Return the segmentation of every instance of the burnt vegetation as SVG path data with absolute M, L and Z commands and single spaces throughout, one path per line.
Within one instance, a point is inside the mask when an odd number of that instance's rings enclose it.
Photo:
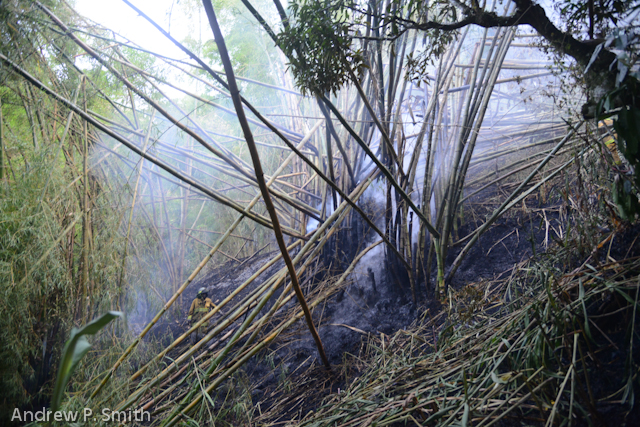
M 131 425 L 397 426 L 637 425 L 640 354 L 638 299 L 640 280 L 640 107 L 638 103 L 638 1 L 603 0 L 538 2 L 295 0 L 285 6 L 279 1 L 181 2 L 161 21 L 141 4 L 123 0 L 134 24 L 164 39 L 168 50 L 159 53 L 78 14 L 68 2 L 15 0 L 0 3 L 0 297 L 0 353 L 1 423 L 25 424 L 14 414 L 39 411 L 146 411 L 150 416 Z M 202 287 L 214 306 L 190 322 L 186 313 Z M 168 30 L 179 23 L 190 26 L 186 38 Z

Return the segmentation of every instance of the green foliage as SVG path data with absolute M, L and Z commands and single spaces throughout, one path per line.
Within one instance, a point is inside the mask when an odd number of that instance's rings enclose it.
M 52 397 L 51 404 L 51 410 L 54 412 L 58 410 L 63 396 L 65 387 L 80 361 L 86 354 L 92 345 L 86 340 L 86 335 L 94 335 L 109 324 L 114 318 L 124 316 L 121 312 L 110 311 L 79 329 L 72 328 L 69 338 L 65 344 L 60 363 L 56 383 Z
M 43 362 L 41 355 L 47 348 L 47 339 L 54 340 L 62 318 L 66 318 L 69 307 L 67 303 L 69 278 L 63 257 L 57 251 L 43 260 L 35 270 L 30 269 L 54 243 L 56 235 L 62 231 L 49 209 L 39 213 L 38 197 L 41 193 L 43 177 L 42 173 L 26 174 L 24 180 L 14 183 L 11 191 L 4 185 L 0 199 L 0 279 L 2 294 L 0 301 L 0 311 L 4 314 L 0 318 L 0 384 L 6 404 L 21 404 L 28 400 L 32 391 L 29 384 L 37 379 L 39 372 L 38 365 Z M 31 161 L 31 167 L 38 172 L 37 167 Z
M 362 52 L 354 47 L 352 29 L 353 24 L 351 20 L 352 14 L 347 6 L 353 3 L 342 0 L 327 0 L 320 2 L 310 2 L 297 0 L 290 4 L 290 26 L 278 35 L 278 41 L 287 57 L 297 85 L 303 94 L 337 92 L 349 79 L 349 68 L 359 72 L 364 66 L 364 58 Z
M 634 168 L 640 167 L 640 109 L 632 105 L 627 108 L 623 108 L 617 115 L 617 120 L 614 121 L 614 127 L 619 136 L 618 143 L 618 148 Z M 636 184 L 640 184 L 640 177 L 636 176 Z
M 618 175 L 615 180 L 612 193 L 614 201 L 617 205 L 622 218 L 630 221 L 634 220 L 636 214 L 640 213 L 640 203 L 637 196 L 640 183 L 640 110 L 631 104 L 630 106 L 619 111 L 613 125 L 618 135 L 618 148 L 620 152 L 627 160 L 635 172 L 631 175 Z
M 587 67 L 589 68 L 603 48 L 615 47 L 616 58 L 609 68 L 616 66 L 616 88 L 604 95 L 598 103 L 596 112 L 599 119 L 613 117 L 613 126 L 617 134 L 618 150 L 628 162 L 632 169 L 626 173 L 619 173 L 614 179 L 612 191 L 613 199 L 617 206 L 620 215 L 624 220 L 633 221 L 636 214 L 640 214 L 640 204 L 638 197 L 640 190 L 640 109 L 635 105 L 638 98 L 638 80 L 640 74 L 634 66 L 637 60 L 636 44 L 638 35 L 617 28 L 597 47 Z M 617 111 L 612 108 L 620 100 L 623 104 Z M 640 8 L 640 4 L 635 4 L 633 8 Z
M 584 1 L 567 0 L 558 2 L 556 6 L 566 19 L 566 24 L 569 29 L 573 31 L 585 31 L 592 27 L 595 33 L 600 35 L 608 33 L 611 29 L 616 27 L 621 19 L 640 6 L 640 2 L 636 1 L 614 0 L 604 0 Z
M 458 33 L 453 31 L 444 31 L 437 29 L 432 29 L 424 32 L 425 37 L 431 41 L 425 45 L 424 49 L 415 54 L 411 53 L 407 56 L 407 70 L 411 80 L 415 80 L 429 82 L 426 78 L 427 74 L 427 68 L 436 63 L 442 55 L 447 49 L 451 42 L 457 37 Z

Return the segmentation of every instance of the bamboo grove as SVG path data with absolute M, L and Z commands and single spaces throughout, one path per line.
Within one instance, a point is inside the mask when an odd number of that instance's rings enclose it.
M 357 264 L 369 251 L 382 249 L 396 286 L 406 288 L 415 302 L 425 298 L 447 299 L 448 286 L 472 246 L 496 220 L 567 169 L 578 157 L 595 152 L 583 136 L 594 129 L 574 117 L 561 120 L 550 99 L 539 92 L 557 90 L 554 63 L 541 64 L 537 34 L 513 27 L 486 29 L 468 27 L 443 42 L 426 78 L 418 83 L 407 71 L 407 60 L 428 48 L 420 33 L 412 29 L 393 39 L 381 37 L 387 23 L 375 21 L 383 14 L 383 2 L 371 2 L 371 33 L 357 41 L 362 66 L 343 58 L 345 85 L 333 92 L 323 86 L 302 94 L 288 66 L 295 58 L 276 31 L 287 24 L 287 15 L 280 4 L 255 4 L 242 0 L 242 14 L 252 21 L 251 33 L 269 72 L 256 79 L 239 70 L 215 17 L 221 12 L 207 0 L 203 7 L 211 27 L 202 29 L 215 44 L 180 42 L 130 1 L 122 0 L 185 54 L 179 59 L 148 50 L 77 15 L 65 2 L 16 1 L 3 4 L 2 76 L 0 128 L 3 222 L 29 217 L 49 234 L 35 237 L 26 229 L 13 251 L 28 249 L 31 258 L 8 264 L 10 246 L 3 244 L 2 276 L 14 289 L 41 288 L 33 295 L 9 293 L 13 298 L 41 301 L 22 315 L 25 331 L 10 325 L 5 334 L 33 336 L 46 355 L 70 323 L 80 324 L 111 308 L 133 313 L 143 301 L 149 315 L 112 328 L 114 346 L 81 385 L 75 398 L 95 408 L 109 405 L 119 411 L 141 407 L 171 426 L 208 407 L 211 393 L 303 317 L 326 367 L 330 370 L 312 313 L 348 283 Z M 156 347 L 145 344 L 155 327 L 177 312 L 185 290 L 212 265 L 230 261 L 239 267 L 271 246 L 279 249 L 242 285 L 216 304 L 215 309 L 173 341 Z M 498 208 L 466 236 L 458 235 L 465 202 L 490 187 L 504 192 Z M 212 325 L 204 337 L 192 347 L 181 345 L 205 321 Z M 59 319 L 55 331 L 36 331 L 42 315 Z M 14 200 L 22 189 L 30 189 L 31 204 Z M 27 358 L 25 349 L 12 348 L 7 354 Z M 455 258 L 447 257 L 453 245 L 464 247 Z M 43 225 L 45 213 L 55 220 Z M 19 368 L 13 381 L 27 373 Z M 515 186 L 508 178 L 521 177 Z

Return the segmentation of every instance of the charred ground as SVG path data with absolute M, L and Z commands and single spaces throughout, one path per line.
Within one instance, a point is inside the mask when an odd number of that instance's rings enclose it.
M 365 366 L 360 360 L 366 359 L 372 342 L 383 343 L 400 332 L 410 330 L 423 321 L 433 319 L 433 336 L 423 337 L 434 345 L 438 330 L 447 325 L 449 309 L 434 298 L 433 289 L 434 274 L 428 284 L 422 283 L 415 303 L 408 285 L 399 286 L 399 282 L 385 266 L 386 255 L 380 246 L 363 260 L 347 284 L 312 313 L 332 366 L 331 373 L 320 365 L 317 350 L 303 322 L 299 322 L 251 361 L 216 393 L 216 401 L 228 406 L 240 400 L 271 415 L 270 422 L 300 419 L 317 409 L 323 400 L 345 390 L 351 382 L 357 380 Z M 497 221 L 472 249 L 450 284 L 452 292 L 461 295 L 469 283 L 499 282 L 509 276 L 518 265 L 552 248 L 557 249 L 563 227 L 568 226 L 567 207 L 560 197 L 543 201 L 534 198 Z M 200 287 L 206 287 L 213 302 L 220 302 L 278 252 L 266 252 L 238 262 L 232 261 L 211 270 L 188 287 L 180 302 L 181 311 L 185 314 Z M 455 242 L 471 233 L 494 207 L 489 193 L 485 193 L 485 200 L 476 198 L 465 206 L 467 218 L 456 231 Z M 610 256 L 623 256 L 626 250 L 632 257 L 637 249 L 637 228 L 632 228 L 622 233 L 611 247 Z M 188 329 L 186 321 L 179 318 L 154 327 L 154 335 L 164 340 L 175 339 Z M 266 270 L 238 296 L 247 295 L 285 265 L 280 260 Z M 329 275 L 327 268 L 318 270 L 302 280 L 306 292 L 310 292 Z M 459 243 L 450 249 L 447 260 L 449 265 L 463 246 Z M 281 316 L 298 304 L 293 300 L 283 308 Z M 458 296 L 460 307 L 464 305 L 465 296 Z M 597 230 L 601 235 L 609 230 Z M 605 384 L 602 389 L 611 390 Z

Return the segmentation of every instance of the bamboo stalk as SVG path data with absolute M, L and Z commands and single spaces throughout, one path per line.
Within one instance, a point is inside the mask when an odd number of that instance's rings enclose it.
M 288 269 L 292 285 L 304 312 L 308 327 L 313 337 L 325 367 L 330 370 L 330 365 L 325 353 L 322 343 L 313 322 L 304 297 L 300 288 L 293 264 L 287 250 L 279 224 L 278 218 L 265 183 L 259 156 L 254 142 L 252 133 L 246 120 L 235 78 L 224 40 L 218 25 L 214 10 L 209 0 L 203 0 L 203 4 L 213 31 L 218 48 L 226 73 L 230 91 L 247 144 L 250 152 L 259 186 L 265 203 L 270 215 L 273 228 L 277 241 Z
M 245 99 L 241 97 L 242 101 L 250 110 L 261 121 L 287 145 L 292 150 L 302 159 L 332 188 L 339 194 L 341 198 L 348 201 L 351 205 L 367 223 L 388 245 L 393 251 L 397 253 L 397 248 L 389 242 L 387 238 L 359 207 L 348 198 L 344 192 L 337 187 L 335 183 L 326 177 L 315 164 L 302 154 L 276 126 L 266 119 L 249 103 Z M 127 0 L 122 0 L 128 5 L 148 21 L 185 53 L 194 60 L 225 88 L 228 88 L 227 84 L 206 64 L 202 60 L 165 31 L 154 21 Z M 403 262 L 407 262 L 398 254 Z
M 312 259 L 317 256 L 330 235 L 336 231 L 345 215 L 345 207 L 350 206 L 345 200 L 316 231 L 310 239 L 298 253 L 293 261 L 294 264 L 300 261 L 313 246 L 314 251 L 307 259 Z M 232 322 L 228 319 L 206 335 L 201 341 L 175 360 L 172 365 L 151 381 L 145 385 L 143 389 L 135 393 L 129 399 L 118 406 L 118 410 L 123 410 L 131 406 L 140 394 L 164 378 L 180 363 L 184 362 L 193 354 L 200 349 L 202 345 L 218 334 Z M 235 313 L 233 321 L 244 313 L 246 308 L 262 293 L 277 280 L 279 284 L 284 278 L 285 267 L 268 281 L 251 297 L 236 305 L 231 311 Z M 246 286 L 274 262 L 282 256 L 281 254 L 258 271 L 242 285 L 231 294 L 213 310 L 208 313 L 199 323 L 192 326 L 193 330 L 213 316 L 225 303 L 229 301 Z M 370 177 L 362 183 L 352 192 L 351 197 L 357 200 L 379 172 L 375 170 Z M 321 240 L 319 244 L 315 245 L 316 241 L 331 224 L 331 229 Z M 186 332 L 179 340 L 185 337 L 190 332 Z M 132 380 L 140 374 L 136 373 Z
M 148 153 L 144 153 L 134 144 L 90 116 L 76 106 L 47 87 L 24 70 L 8 59 L 4 55 L 0 54 L 0 59 L 31 83 L 54 98 L 63 103 L 96 128 L 115 139 L 139 155 L 145 158 L 176 177 L 214 199 L 242 213 L 244 209 L 232 201 L 190 178 L 178 172 L 162 161 Z M 264 226 L 271 228 L 272 226 L 268 221 L 261 216 L 247 212 L 248 217 Z M 297 238 L 303 238 L 297 231 L 291 230 L 287 227 L 283 227 L 283 232 Z
M 440 234 L 431 224 L 421 211 L 417 208 L 411 199 L 399 185 L 389 170 L 383 165 L 355 131 L 348 124 L 332 103 L 324 97 L 322 97 L 324 102 L 353 137 L 385 176 L 388 181 L 411 208 L 418 215 L 429 231 L 435 238 L 439 238 Z
M 571 129 L 567 134 L 546 157 L 529 175 L 518 187 L 501 205 L 494 213 L 477 231 L 471 239 L 455 259 L 447 276 L 446 280 L 449 280 L 458 269 L 462 261 L 472 246 L 478 239 L 488 228 L 502 213 L 509 204 L 517 197 L 520 192 L 534 177 L 555 155 L 562 147 L 573 135 L 576 129 L 580 127 L 584 121 L 581 121 L 576 127 Z
M 89 235 L 90 231 L 89 202 L 89 188 L 87 162 L 88 156 L 88 133 L 86 120 L 83 123 L 83 182 L 83 196 L 81 205 L 83 210 L 82 235 L 83 242 L 82 251 L 82 278 L 81 282 L 82 294 L 82 299 L 80 307 L 80 314 L 83 320 L 83 324 L 87 323 L 87 319 L 92 317 L 89 311 L 91 306 L 90 299 L 91 295 L 89 283 Z M 87 101 L 86 96 L 86 88 L 84 78 L 82 81 L 83 101 L 83 105 L 85 113 Z
M 261 350 L 295 322 L 305 316 L 304 310 L 302 310 L 285 323 L 255 346 L 225 372 L 225 374 L 220 376 L 203 391 L 209 393 L 213 390 L 230 375 L 243 365 L 252 357 Z M 374 248 L 381 242 L 376 242 L 364 250 L 354 258 L 349 267 L 342 275 L 334 287 L 338 287 L 351 273 L 361 258 Z M 180 412 L 185 414 L 189 412 L 199 403 L 202 398 L 202 394 L 195 399 Z M 165 421 L 167 427 L 175 425 L 179 417 L 175 417 Z M 311 309 L 327 298 L 317 298 L 311 305 Z
M 147 326 L 114 365 L 98 387 L 92 393 L 91 398 L 95 397 L 116 370 L 150 329 L 177 299 L 207 263 L 240 223 L 245 215 L 240 215 L 228 229 L 182 285 L 177 289 L 175 293 L 162 309 Z M 219 308 L 217 307 L 209 316 L 199 322 L 167 349 L 172 348 L 191 332 L 214 315 Z M 291 159 L 293 159 L 293 153 L 289 157 L 272 176 L 268 186 L 275 180 L 279 173 L 285 169 Z M 304 145 L 307 141 L 319 127 L 321 123 L 319 121 L 300 143 L 300 146 Z M 248 212 L 253 208 L 260 198 L 256 196 L 249 205 L 244 210 Z M 134 380 L 145 371 L 149 364 L 144 367 L 131 378 Z M 241 287 L 233 295 L 237 294 L 243 287 Z M 158 357 L 158 359 L 164 356 L 165 352 Z M 219 307 L 224 306 L 221 303 Z

